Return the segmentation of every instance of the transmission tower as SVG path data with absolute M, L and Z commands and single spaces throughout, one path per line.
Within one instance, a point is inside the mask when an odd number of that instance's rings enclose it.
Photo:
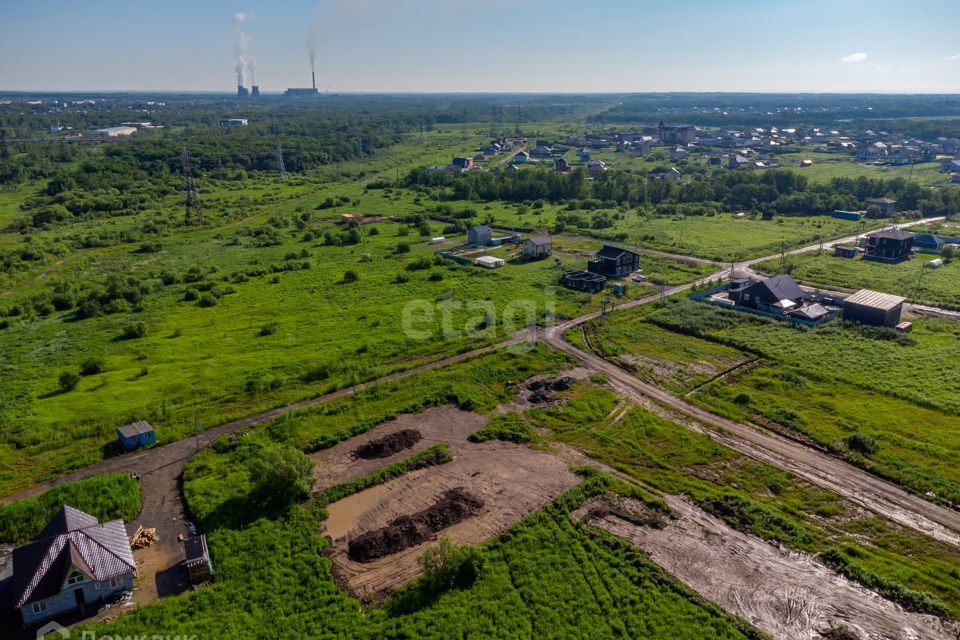
M 183 145 L 182 152 L 183 185 L 183 189 L 185 196 L 185 218 L 184 220 L 186 224 L 198 224 L 203 223 L 203 216 L 197 189 L 192 170 L 190 156 L 186 145 Z
M 287 178 L 287 172 L 284 164 L 282 147 L 281 143 L 277 143 L 277 168 L 280 180 L 284 182 Z

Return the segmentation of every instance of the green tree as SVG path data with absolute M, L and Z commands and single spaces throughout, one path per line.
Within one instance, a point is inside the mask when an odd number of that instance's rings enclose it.
M 308 496 L 313 484 L 313 474 L 314 462 L 300 450 L 284 445 L 266 449 L 248 462 L 248 471 L 255 484 L 251 496 L 252 501 L 265 507 L 280 510 L 284 509 Z
M 73 372 L 63 372 L 59 378 L 59 384 L 61 391 L 65 393 L 73 390 L 77 387 L 80 378 L 79 375 Z

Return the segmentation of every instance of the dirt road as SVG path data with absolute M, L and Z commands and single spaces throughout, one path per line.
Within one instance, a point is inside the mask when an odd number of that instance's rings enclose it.
M 652 560 L 705 597 L 778 639 L 787 640 L 813 640 L 822 638 L 822 632 L 844 625 L 866 638 L 892 640 L 953 640 L 957 635 L 953 625 L 934 616 L 911 613 L 871 591 L 838 575 L 808 555 L 777 547 L 731 528 L 722 521 L 706 513 L 684 498 L 665 495 L 665 500 L 678 516 L 659 529 L 632 523 L 615 515 L 591 517 L 589 506 L 575 515 L 628 541 L 648 554 Z
M 681 419 L 676 421 L 689 426 L 689 418 L 706 427 L 702 431 L 715 440 L 747 456 L 794 473 L 859 505 L 903 525 L 960 548 L 960 512 L 936 505 L 911 494 L 891 483 L 884 481 L 840 460 L 777 435 L 727 419 L 702 409 L 656 386 L 640 381 L 614 364 L 579 349 L 563 340 L 563 326 L 574 326 L 578 323 L 574 321 L 542 334 L 547 344 L 580 360 L 583 366 L 607 375 L 613 384 L 622 390 L 650 400 L 678 415 Z

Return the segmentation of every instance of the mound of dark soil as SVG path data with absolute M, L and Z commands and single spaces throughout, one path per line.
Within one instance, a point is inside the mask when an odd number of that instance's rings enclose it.
M 375 459 L 388 457 L 413 446 L 422 439 L 422 435 L 419 431 L 412 429 L 405 429 L 388 435 L 382 438 L 371 441 L 357 448 L 354 452 L 354 456 L 365 459 Z
M 527 389 L 532 392 L 528 398 L 529 403 L 542 405 L 553 402 L 555 399 L 551 393 L 555 391 L 564 391 L 572 387 L 575 382 L 574 378 L 567 376 L 563 376 L 552 380 L 548 378 L 544 378 L 532 381 L 527 385 Z
M 396 518 L 385 527 L 365 533 L 350 542 L 348 549 L 349 558 L 358 562 L 369 562 L 404 550 L 422 543 L 432 538 L 435 533 L 477 514 L 484 506 L 483 501 L 462 488 L 458 487 L 444 492 L 435 504 L 417 513 Z

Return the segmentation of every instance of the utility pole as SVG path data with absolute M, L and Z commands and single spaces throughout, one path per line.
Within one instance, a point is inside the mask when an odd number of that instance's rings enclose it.
M 926 263 L 921 263 L 920 273 L 916 290 L 914 294 L 914 299 L 918 299 L 920 290 L 921 290 L 922 278 L 924 274 L 924 270 L 926 266 Z
M 194 420 L 195 426 L 196 451 L 200 451 L 200 433 L 202 429 L 198 417 L 195 416 Z

